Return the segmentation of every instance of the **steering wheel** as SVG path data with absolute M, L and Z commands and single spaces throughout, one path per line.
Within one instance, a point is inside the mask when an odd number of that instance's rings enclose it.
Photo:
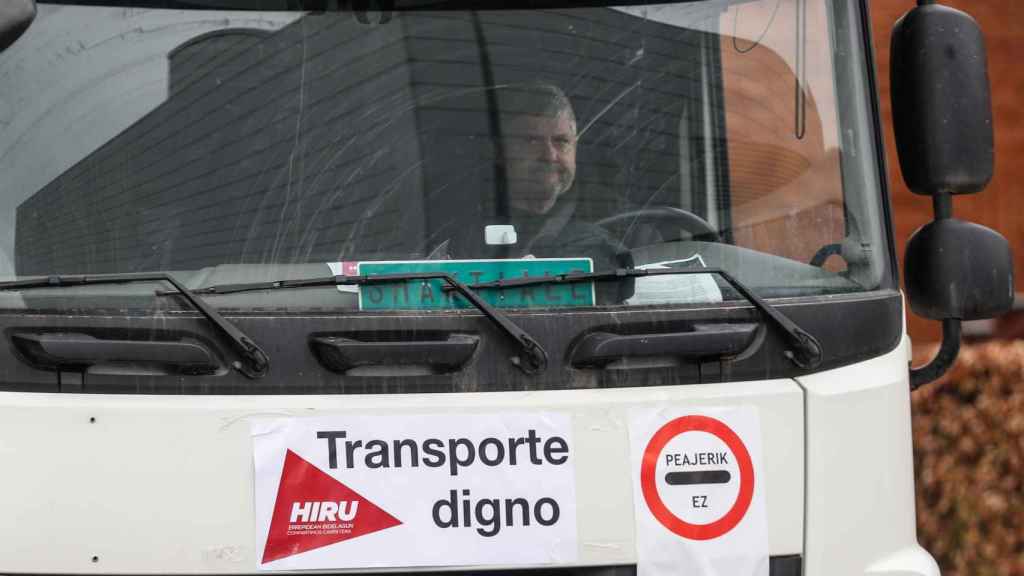
M 612 228 L 618 225 L 640 221 L 654 223 L 661 230 L 663 226 L 672 226 L 686 230 L 694 237 L 705 237 L 715 242 L 722 242 L 719 234 L 711 224 L 699 216 L 689 211 L 670 206 L 654 206 L 630 211 L 608 217 L 594 223 L 598 226 L 604 228 Z M 631 224 L 630 229 L 636 230 Z M 628 231 L 627 236 L 632 234 Z

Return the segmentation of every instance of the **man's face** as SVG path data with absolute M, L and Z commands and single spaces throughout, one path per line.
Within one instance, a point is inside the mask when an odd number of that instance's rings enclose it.
M 546 214 L 555 204 L 559 196 L 569 190 L 573 182 L 576 168 L 576 126 L 568 113 L 562 113 L 555 117 L 541 116 L 522 116 L 513 120 L 508 127 L 505 140 L 506 174 L 508 179 L 509 203 L 514 208 L 536 214 Z

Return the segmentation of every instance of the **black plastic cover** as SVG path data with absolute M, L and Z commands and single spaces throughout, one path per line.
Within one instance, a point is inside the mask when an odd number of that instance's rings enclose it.
M 945 192 L 956 194 L 974 193 L 983 189 L 992 178 L 994 149 L 991 106 L 986 54 L 982 33 L 977 23 L 967 14 L 945 6 L 933 4 L 916 7 L 902 17 L 894 27 L 891 43 L 891 89 L 894 129 L 902 173 L 907 186 L 918 195 Z
M 417 340 L 382 340 L 372 339 L 368 341 L 359 338 L 330 336 L 313 337 L 309 343 L 322 364 L 331 371 L 344 374 L 354 369 L 366 366 L 420 366 L 430 369 L 432 373 L 447 373 L 460 370 L 471 359 L 479 344 L 479 336 L 470 334 L 448 334 L 443 338 L 424 339 L 422 334 Z
M 953 318 L 968 320 L 992 318 L 1008 311 L 1013 303 L 1014 289 L 1012 256 L 1007 240 L 999 233 L 980 225 L 955 219 L 940 219 L 927 224 L 916 231 L 908 242 L 905 255 L 906 292 L 912 311 L 916 314 L 934 320 Z
M 669 356 L 691 359 L 723 358 L 739 354 L 753 343 L 759 325 L 754 323 L 695 324 L 693 331 L 633 334 L 623 335 L 599 331 L 587 334 L 576 345 L 571 355 L 571 363 L 578 368 L 602 366 L 623 358 Z
M 121 373 L 151 373 L 154 367 L 166 372 L 196 375 L 217 373 L 221 368 L 220 362 L 205 344 L 195 339 L 153 339 L 151 334 L 139 339 L 97 338 L 91 334 L 70 332 L 12 332 L 10 336 L 14 347 L 35 367 L 46 370 L 80 371 L 99 366 L 117 365 Z
M 375 311 L 265 308 L 257 311 L 223 310 L 226 318 L 264 347 L 272 362 L 267 377 L 254 381 L 234 370 L 223 369 L 214 374 L 191 375 L 133 371 L 81 372 L 73 390 L 79 393 L 209 395 L 474 393 L 508 391 L 592 389 L 722 383 L 797 377 L 810 372 L 793 364 L 784 354 L 789 347 L 781 332 L 764 325 L 762 314 L 744 302 L 727 301 L 715 306 L 674 307 L 662 306 L 627 306 L 567 311 L 554 309 L 510 310 L 509 315 L 551 352 L 549 367 L 544 373 L 528 375 L 512 367 L 509 357 L 518 351 L 489 320 L 475 310 L 413 314 L 403 311 Z M 180 310 L 113 309 L 97 307 L 70 311 L 41 307 L 44 290 L 25 300 L 30 309 L 0 311 L 0 391 L 45 392 L 71 391 L 68 373 L 42 369 L 23 354 L 12 336 L 27 333 L 82 333 L 101 339 L 162 338 L 180 334 L 180 340 L 200 342 L 219 360 L 234 358 L 227 342 L 207 319 L 180 302 Z M 824 355 L 817 371 L 835 369 L 884 354 L 898 346 L 902 335 L 903 295 L 894 289 L 868 293 L 780 299 L 771 303 L 819 341 Z M 605 367 L 575 368 L 570 361 L 574 343 L 592 333 L 601 332 L 622 336 L 693 331 L 700 324 L 761 324 L 750 349 L 732 358 L 704 360 L 662 359 L 619 362 Z M 379 365 L 339 373 L 326 366 L 310 342 L 317 338 L 338 337 L 370 342 L 442 340 L 442 334 L 478 335 L 480 344 L 461 370 L 429 374 L 402 366 Z

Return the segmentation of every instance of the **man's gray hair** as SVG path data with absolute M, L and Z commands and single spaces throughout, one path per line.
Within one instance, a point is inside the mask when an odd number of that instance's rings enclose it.
M 576 117 L 570 100 L 563 90 L 555 85 L 538 81 L 528 83 L 507 85 L 497 90 L 499 107 L 503 115 L 521 116 L 526 115 L 541 115 L 554 118 L 566 113 L 572 123 L 576 126 Z

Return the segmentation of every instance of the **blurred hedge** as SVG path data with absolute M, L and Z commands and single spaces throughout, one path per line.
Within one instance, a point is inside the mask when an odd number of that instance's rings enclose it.
M 937 558 L 945 576 L 1024 576 L 1024 340 L 986 343 L 963 348 L 956 364 L 947 376 L 914 392 L 912 401 L 917 497 L 918 536 L 921 544 Z

